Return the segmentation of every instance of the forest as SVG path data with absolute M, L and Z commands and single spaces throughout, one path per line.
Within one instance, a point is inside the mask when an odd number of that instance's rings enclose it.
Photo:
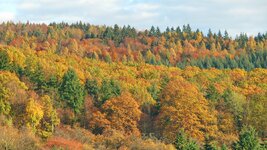
M 153 26 L 149 29 L 140 31 L 130 26 L 117 26 L 94 25 L 87 23 L 79 22 L 71 24 L 65 23 L 52 23 L 48 24 L 3 22 L 0 27 L 0 149 L 34 149 L 111 150 L 215 150 L 267 150 L 267 33 L 260 33 L 255 36 L 249 36 L 243 33 L 232 38 L 227 31 L 208 31 L 206 35 L 198 29 L 194 31 L 188 24 L 181 27 L 167 27 L 165 31 Z

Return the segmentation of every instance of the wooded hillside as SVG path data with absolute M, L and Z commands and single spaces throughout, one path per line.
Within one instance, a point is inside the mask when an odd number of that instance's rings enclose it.
M 180 28 L 167 28 L 165 32 L 153 27 L 149 30 L 139 31 L 129 26 L 120 27 L 116 25 L 112 27 L 91 25 L 82 23 L 70 24 L 64 23 L 45 25 L 46 24 L 16 23 L 9 22 L 0 24 L 0 129 L 4 133 L 0 135 L 0 149 L 39 149 L 43 148 L 96 149 L 206 149 L 266 149 L 267 121 L 267 34 L 259 34 L 254 37 L 241 34 L 235 38 L 230 37 L 226 31 L 214 33 L 210 30 L 206 36 L 199 30 L 193 31 L 188 24 Z

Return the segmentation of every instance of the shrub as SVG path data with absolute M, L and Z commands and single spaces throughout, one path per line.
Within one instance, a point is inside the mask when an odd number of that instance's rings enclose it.
M 25 130 L 26 131 L 20 131 L 12 127 L 0 126 L 0 132 L 1 130 L 0 139 L 0 149 L 17 150 L 32 150 L 39 149 L 39 145 L 38 140 L 33 134 Z

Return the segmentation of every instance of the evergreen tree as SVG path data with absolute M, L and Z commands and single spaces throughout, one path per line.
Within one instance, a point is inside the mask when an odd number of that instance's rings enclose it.
M 66 102 L 69 107 L 73 109 L 75 113 L 79 113 L 83 104 L 84 98 L 84 89 L 80 82 L 76 73 L 73 69 L 68 69 L 68 71 L 64 74 L 62 82 L 59 90 L 61 98 L 62 99 Z
M 110 63 L 112 63 L 112 60 L 110 54 L 107 54 L 104 58 L 105 62 Z
M 177 150 L 198 150 L 200 149 L 197 143 L 191 139 L 187 137 L 186 133 L 182 130 L 178 132 L 176 139 L 174 143 L 175 146 Z
M 253 127 L 244 127 L 241 132 L 239 136 L 239 141 L 233 144 L 233 149 L 240 150 L 259 150 L 260 148 L 259 140 L 257 138 L 257 133 Z
M 35 84 L 36 87 L 33 88 L 36 90 L 40 90 L 42 94 L 46 86 L 45 75 L 43 69 L 43 68 L 39 62 L 36 67 L 34 72 L 31 73 L 30 78 Z
M 0 70 L 9 70 L 11 66 L 10 67 L 10 62 L 7 52 L 3 50 L 0 50 Z
M 212 142 L 208 136 L 206 136 L 205 139 L 204 150 L 218 150 L 217 146 Z
M 87 79 L 85 85 L 85 89 L 87 93 L 91 96 L 92 96 L 95 101 L 98 101 L 99 95 L 99 89 L 98 85 L 97 80 L 94 79 L 94 80 Z
M 147 88 L 148 91 L 151 95 L 154 100 L 158 101 L 160 90 L 155 83 L 151 83 L 153 84 L 151 86 Z
M 112 80 L 104 80 L 102 83 L 102 85 L 100 91 L 100 101 L 101 101 L 99 105 L 102 105 L 105 101 L 109 99 L 120 95 L 121 93 L 121 89 L 119 83 L 111 79 Z
M 106 39 L 112 39 L 112 38 L 114 35 L 112 29 L 109 27 L 108 26 L 103 34 L 103 37 Z
M 227 31 L 225 29 L 224 35 L 224 39 L 227 40 L 229 39 L 229 35 Z
M 220 98 L 221 97 L 219 92 L 217 90 L 214 85 L 210 85 L 207 90 L 207 93 L 206 98 L 214 102 L 217 102 Z
M 54 75 L 52 75 L 49 79 L 46 85 L 47 85 L 48 88 L 58 88 L 59 82 L 56 76 Z
M 149 32 L 149 36 L 155 36 L 156 35 L 156 31 L 154 26 L 152 26 Z
M 224 143 L 221 147 L 221 150 L 227 150 L 228 149 L 226 145 Z
M 177 150 L 183 150 L 186 146 L 188 140 L 186 135 L 184 131 L 182 129 L 177 135 L 175 142 L 176 143 L 174 143 Z
M 161 32 L 158 26 L 156 29 L 156 34 L 159 38 L 161 36 Z

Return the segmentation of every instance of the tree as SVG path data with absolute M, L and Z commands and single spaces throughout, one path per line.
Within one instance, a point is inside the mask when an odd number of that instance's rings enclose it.
M 160 37 L 161 36 L 161 32 L 158 26 L 156 29 L 156 33 L 157 37 Z
M 13 105 L 18 102 L 24 101 L 24 97 L 25 91 L 27 88 L 27 86 L 22 82 L 19 79 L 14 73 L 10 73 L 9 71 L 0 71 L 0 115 L 2 115 L 6 116 L 10 119 L 12 119 L 11 116 L 15 113 Z
M 219 148 L 214 144 L 216 143 L 212 143 L 214 142 L 207 136 L 205 138 L 204 149 L 207 150 L 216 150 Z
M 260 94 L 255 94 L 248 97 L 248 107 L 246 119 L 246 124 L 253 126 L 258 132 L 259 130 L 259 134 L 264 138 L 264 132 L 266 132 L 267 130 L 267 111 L 265 106 L 267 106 L 267 93 L 265 93 Z
M 129 135 L 140 135 L 140 132 L 137 126 L 138 126 L 138 121 L 140 120 L 141 112 L 139 109 L 139 106 L 137 102 L 132 97 L 130 93 L 122 93 L 122 95 L 108 100 L 103 104 L 103 109 L 107 117 L 107 118 L 110 122 L 110 127 L 117 130 L 122 131 L 124 134 Z
M 42 110 L 42 106 L 32 98 L 30 98 L 26 106 L 25 118 L 27 127 L 30 127 L 35 133 L 37 129 L 37 128 L 40 123 L 42 118 L 43 118 L 44 114 L 44 111 Z
M 46 86 L 45 74 L 43 70 L 43 68 L 39 62 L 33 72 L 30 72 L 29 76 L 31 81 L 35 83 L 35 87 L 32 88 L 35 90 L 40 90 L 42 94 Z
M 109 39 L 111 39 L 114 35 L 114 34 L 111 27 L 107 27 L 104 33 L 103 34 L 104 38 Z
M 4 86 L 1 82 L 0 84 L 0 115 L 8 115 L 10 112 L 11 108 L 10 104 L 8 100 L 11 94 L 9 90 L 5 87 Z
M 227 150 L 228 149 L 226 145 L 224 143 L 221 147 L 221 150 Z
M 56 110 L 53 106 L 53 103 L 51 99 L 48 95 L 43 95 L 45 96 L 41 97 L 41 101 L 43 105 L 43 110 L 44 114 L 40 124 L 41 127 L 40 132 L 41 137 L 46 138 L 47 138 L 53 134 L 55 126 L 59 125 L 60 121 L 57 114 Z
M 108 80 L 103 80 L 101 86 L 98 85 L 97 80 L 93 79 L 94 80 L 87 79 L 85 85 L 86 92 L 92 97 L 95 102 L 95 103 L 97 106 L 101 106 L 105 101 L 109 99 L 120 95 L 121 93 L 121 88 L 118 82 L 113 80 L 114 79 Z
M 152 26 L 149 32 L 149 36 L 156 36 L 156 31 L 154 26 Z
M 0 50 L 0 61 L 1 59 L 0 64 L 0 70 L 9 70 L 11 66 L 9 65 L 11 65 L 10 62 L 9 57 L 6 51 L 2 50 Z
M 144 61 L 143 56 L 140 51 L 137 53 L 137 61 L 138 63 L 142 63 Z
M 109 53 L 107 53 L 104 58 L 105 62 L 109 63 L 113 62 L 112 61 L 111 57 Z
M 154 100 L 158 101 L 160 90 L 158 86 L 154 83 L 153 82 L 151 86 L 147 88 L 147 90 L 150 94 Z
M 223 110 L 223 111 L 226 116 L 227 112 L 230 112 L 233 117 L 232 119 L 234 119 L 235 126 L 237 129 L 241 129 L 243 122 L 244 106 L 246 102 L 246 98 L 244 95 L 237 93 L 230 89 L 226 89 L 223 94 L 222 96 L 223 100 L 224 106 L 220 106 L 220 104 L 218 104 L 218 107 Z M 235 130 L 232 128 L 234 127 L 228 126 L 232 124 L 229 122 L 225 123 L 221 123 L 220 126 L 222 125 L 222 126 L 226 125 L 225 129 L 227 130 L 225 131 L 231 131 Z
M 67 47 L 69 49 L 69 53 L 71 53 L 74 54 L 72 53 L 77 54 L 78 52 L 78 44 L 76 40 L 74 39 L 70 39 Z
M 215 43 L 212 43 L 210 47 L 210 49 L 212 52 L 216 51 L 216 47 Z
M 191 139 L 187 137 L 186 133 L 182 130 L 180 130 L 177 134 L 174 144 L 177 150 L 198 150 L 200 149 L 197 143 Z
M 237 150 L 256 150 L 260 149 L 259 139 L 258 141 L 257 137 L 257 133 L 254 128 L 250 127 L 244 127 L 241 132 L 239 136 L 239 141 L 235 143 L 234 142 L 233 148 Z
M 121 94 L 121 90 L 120 86 L 118 82 L 113 80 L 113 79 L 109 80 L 104 80 L 102 81 L 102 85 L 100 91 L 100 105 L 104 103 L 105 101 L 109 99 L 120 95 Z
M 182 150 L 186 147 L 187 141 L 188 140 L 184 131 L 182 130 L 180 130 L 177 134 L 174 144 L 175 144 L 176 149 L 181 150 Z
M 227 40 L 229 39 L 229 35 L 227 31 L 225 29 L 224 35 L 224 39 Z
M 213 102 L 217 102 L 220 98 L 221 97 L 219 92 L 217 90 L 215 86 L 213 85 L 215 84 L 213 84 L 209 86 L 206 93 L 207 93 L 206 96 L 206 98 L 212 101 Z
M 211 112 L 208 107 L 208 102 L 198 90 L 196 86 L 192 84 L 180 77 L 171 80 L 163 90 L 161 95 L 160 102 L 161 107 L 159 117 L 158 115 L 157 125 L 159 126 L 162 136 L 169 140 L 170 142 L 174 141 L 175 137 L 177 133 L 178 129 L 183 128 L 186 133 L 190 136 L 200 141 L 204 141 L 205 134 L 209 134 L 212 137 L 216 137 L 216 133 L 217 129 L 216 123 L 217 121 L 214 115 L 217 112 Z
M 76 73 L 73 69 L 69 68 L 67 72 L 64 74 L 61 85 L 59 89 L 61 99 L 65 100 L 67 104 L 70 108 L 72 108 L 75 113 L 79 113 L 82 107 L 84 99 L 84 89 L 80 82 Z
M 98 54 L 94 51 L 92 54 L 91 58 L 98 60 L 99 58 Z
M 96 101 L 98 101 L 99 97 L 99 93 L 100 91 L 97 81 L 98 80 L 92 79 L 93 80 L 87 79 L 85 85 L 85 89 L 90 96 L 92 96 L 92 98 Z
M 59 84 L 59 82 L 56 76 L 55 75 L 51 75 L 46 85 L 48 86 L 46 87 L 50 89 L 51 87 L 53 90 L 58 88 Z
M 101 134 L 106 130 L 110 129 L 110 122 L 107 118 L 106 114 L 103 113 L 98 110 L 89 111 L 91 112 L 91 114 L 87 116 L 88 121 L 89 125 L 89 129 L 95 134 L 98 135 L 96 134 Z
M 155 65 L 156 63 L 155 57 L 153 53 L 149 50 L 146 52 L 145 59 L 146 59 L 146 63 L 152 64 Z

